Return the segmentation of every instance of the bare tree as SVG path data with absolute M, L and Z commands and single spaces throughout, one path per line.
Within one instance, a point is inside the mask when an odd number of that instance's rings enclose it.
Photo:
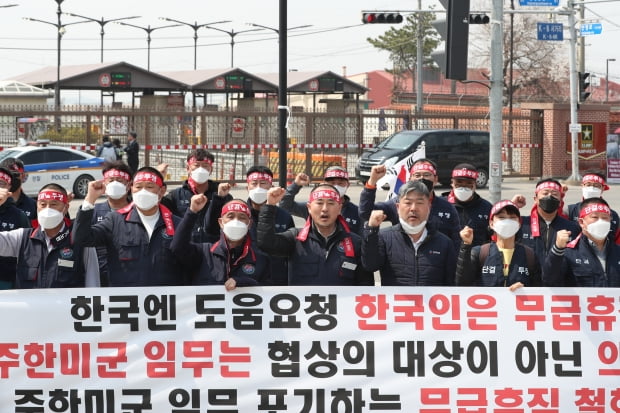
M 532 100 L 556 102 L 565 102 L 569 100 L 568 85 L 568 68 L 567 45 L 561 41 L 543 41 L 537 40 L 537 21 L 531 15 L 514 15 L 514 31 L 512 59 L 510 59 L 510 35 L 509 24 L 504 24 L 504 58 L 503 65 L 504 93 L 505 101 L 509 99 L 512 93 L 513 100 L 522 101 Z M 490 66 L 490 27 L 486 25 L 476 25 L 477 31 L 470 30 L 470 67 L 477 64 L 484 66 Z M 513 71 L 512 89 L 510 83 L 510 73 L 511 67 Z M 485 76 L 489 77 L 489 73 L 485 72 Z

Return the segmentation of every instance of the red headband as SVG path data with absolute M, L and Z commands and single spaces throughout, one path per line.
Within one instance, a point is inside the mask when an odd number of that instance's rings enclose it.
M 536 187 L 535 192 L 536 193 L 544 189 L 558 190 L 561 194 L 562 192 L 562 187 L 558 184 L 554 182 L 548 181 L 547 181 L 540 184 Z
M 583 218 L 587 215 L 591 213 L 598 212 L 604 213 L 608 215 L 611 215 L 611 211 L 609 207 L 607 205 L 598 203 L 594 203 L 592 204 L 588 204 L 586 207 L 582 208 L 579 214 L 579 218 Z
M 12 178 L 10 174 L 7 174 L 1 171 L 0 172 L 0 180 L 4 180 L 10 187 L 12 180 Z
M 332 169 L 325 172 L 324 179 L 335 178 L 340 178 L 348 180 L 349 176 L 347 172 L 343 170 L 339 169 Z
M 454 169 L 452 172 L 452 178 L 463 178 L 476 180 L 478 177 L 478 172 L 474 170 L 463 168 L 461 169 Z
M 207 158 L 199 160 L 195 157 L 190 157 L 192 158 L 188 159 L 187 164 L 190 165 L 199 161 L 201 162 L 205 162 L 212 166 L 213 162 L 211 159 Z
M 153 173 L 144 171 L 137 173 L 134 177 L 134 183 L 143 182 L 151 182 L 156 183 L 159 187 L 163 187 L 163 182 L 161 178 L 157 175 Z
M 231 201 L 224 205 L 222 209 L 221 216 L 223 216 L 229 212 L 241 212 L 245 214 L 249 217 L 251 217 L 251 213 L 249 207 L 245 203 L 238 201 Z
M 420 171 L 428 171 L 432 173 L 432 174 L 436 176 L 437 175 L 436 170 L 431 164 L 427 163 L 417 163 L 412 166 L 412 167 L 410 171 L 411 174 L 413 174 Z
M 504 200 L 496 203 L 492 208 L 489 215 L 489 221 L 491 221 L 494 216 L 503 209 L 507 207 L 508 206 L 514 207 L 518 213 L 519 209 L 512 201 L 508 200 Z
M 311 193 L 309 198 L 309 202 L 312 202 L 319 199 L 331 199 L 339 203 L 341 202 L 341 198 L 338 192 L 333 190 L 334 189 L 320 189 L 312 192 Z
M 609 186 L 606 183 L 604 179 L 603 180 L 600 176 L 593 174 L 585 174 L 582 179 L 582 183 L 590 182 L 594 182 L 598 183 L 602 185 L 604 191 L 609 190 Z
M 66 195 L 61 192 L 60 192 L 53 190 L 44 190 L 38 194 L 37 200 L 52 201 L 60 201 L 65 204 L 69 203 L 68 202 L 68 199 Z
M 114 169 L 110 169 L 103 174 L 104 178 L 121 178 L 126 180 L 127 181 L 131 181 L 131 179 L 130 175 L 126 172 L 120 170 Z
M 274 182 L 273 181 L 273 177 L 268 174 L 264 173 L 256 172 L 252 172 L 254 173 L 249 174 L 246 179 L 247 182 L 264 180 L 269 182 L 270 183 Z

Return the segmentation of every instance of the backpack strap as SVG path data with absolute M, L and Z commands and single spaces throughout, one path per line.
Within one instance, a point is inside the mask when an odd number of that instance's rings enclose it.
M 478 256 L 480 268 L 482 268 L 483 265 L 487 258 L 488 258 L 490 250 L 490 243 L 486 243 L 482 245 L 481 246 L 479 252 L 479 256 Z

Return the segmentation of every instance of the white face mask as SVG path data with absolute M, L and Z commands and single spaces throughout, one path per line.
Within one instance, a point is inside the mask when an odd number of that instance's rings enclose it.
M 232 241 L 236 241 L 240 240 L 247 234 L 248 230 L 248 225 L 236 219 L 226 222 L 223 226 L 222 231 L 228 239 Z
M 585 186 L 587 187 L 582 187 L 582 193 L 583 199 L 587 199 L 596 197 L 600 197 L 602 193 L 602 189 L 597 188 L 592 186 Z
M 140 209 L 145 211 L 151 209 L 157 205 L 159 201 L 159 196 L 156 194 L 144 189 L 141 190 L 132 194 L 133 201 L 136 206 Z
M 497 221 L 493 221 L 493 229 L 496 234 L 501 238 L 506 239 L 510 238 L 516 234 L 520 228 L 520 224 L 518 221 L 511 219 L 502 219 Z
M 55 209 L 47 207 L 43 209 L 37 213 L 37 219 L 39 224 L 41 228 L 46 229 L 50 229 L 55 228 L 60 225 L 63 220 L 64 216 L 62 213 Z
M 339 194 L 341 197 L 344 196 L 348 188 L 348 186 L 344 186 L 334 185 L 334 186 L 337 190 L 339 193 Z
M 611 222 L 599 218 L 598 220 L 594 222 L 587 225 L 587 230 L 590 235 L 596 240 L 600 241 L 605 239 L 608 235 L 610 230 Z
M 191 173 L 191 177 L 196 183 L 201 184 L 207 182 L 210 176 L 210 172 L 204 168 L 200 167 L 190 172 Z
M 472 189 L 465 187 L 459 187 L 454 189 L 454 194 L 457 199 L 462 202 L 469 200 L 473 195 L 474 191 Z
M 262 204 L 266 202 L 267 198 L 268 190 L 265 189 L 260 187 L 257 187 L 250 190 L 249 191 L 249 196 L 252 201 L 257 204 Z
M 110 198 L 116 200 L 120 199 L 127 194 L 127 186 L 117 181 L 112 181 L 106 185 L 105 194 Z
M 400 223 L 403 229 L 406 233 L 410 235 L 414 235 L 419 233 L 422 232 L 425 227 L 427 222 L 426 220 L 417 225 L 413 226 L 409 224 L 404 220 L 401 218 L 399 218 Z

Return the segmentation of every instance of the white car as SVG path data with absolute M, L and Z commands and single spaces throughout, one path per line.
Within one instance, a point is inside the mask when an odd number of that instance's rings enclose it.
M 61 185 L 69 192 L 73 192 L 76 198 L 85 198 L 89 181 L 102 179 L 103 158 L 99 158 L 84 152 L 60 146 L 46 145 L 48 146 L 23 146 L 7 148 L 0 152 L 0 162 L 7 158 L 18 158 L 24 163 L 24 168 L 27 176 L 22 185 L 23 192 L 28 196 L 34 197 L 45 184 L 54 183 Z

